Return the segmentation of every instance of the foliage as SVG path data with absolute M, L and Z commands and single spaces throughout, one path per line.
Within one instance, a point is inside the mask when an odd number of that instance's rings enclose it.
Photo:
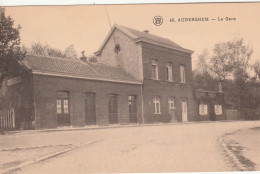
M 25 53 L 21 52 L 20 47 L 20 39 L 19 32 L 21 28 L 18 24 L 18 28 L 14 27 L 14 21 L 10 16 L 6 16 L 4 8 L 0 7 L 0 88 L 1 86 L 3 81 L 8 71 L 9 65 L 14 61 L 23 59 L 25 55 Z
M 244 40 L 242 39 L 237 39 L 239 40 L 235 40 L 216 44 L 214 50 L 214 55 L 211 57 L 209 66 L 211 71 L 216 78 L 220 81 L 224 81 L 229 77 L 239 78 L 241 76 L 239 75 L 244 76 L 247 68 L 248 68 L 248 62 L 253 52 L 252 48 L 244 44 Z
M 197 89 L 199 88 L 207 90 L 216 90 L 218 82 L 222 82 L 223 88 L 224 88 L 225 98 L 226 101 L 233 103 L 238 107 L 242 107 L 246 105 L 249 101 L 250 96 L 249 95 L 245 97 L 246 94 L 248 94 L 248 91 L 252 91 L 253 87 L 250 77 L 248 73 L 249 63 L 250 58 L 253 52 L 252 48 L 245 44 L 243 39 L 238 39 L 236 40 L 215 44 L 213 55 L 210 57 L 206 50 L 200 55 L 198 57 L 199 62 L 197 64 L 197 68 L 194 72 L 194 85 Z M 256 73 L 260 73 L 260 65 L 258 60 L 252 67 Z M 206 60 L 210 60 L 208 64 Z
M 40 56 L 38 55 L 45 56 L 58 57 L 65 58 L 69 58 L 76 59 L 78 57 L 73 45 L 69 45 L 65 50 L 66 51 L 63 51 L 59 49 L 53 47 L 48 44 L 47 43 L 43 44 L 40 42 L 35 42 L 37 43 L 33 43 L 30 48 L 28 48 L 24 46 L 23 45 L 22 50 L 24 50 L 30 54 Z
M 66 58 L 68 58 L 77 59 L 78 57 L 78 56 L 74 48 L 74 45 L 69 45 L 65 50 L 64 54 Z

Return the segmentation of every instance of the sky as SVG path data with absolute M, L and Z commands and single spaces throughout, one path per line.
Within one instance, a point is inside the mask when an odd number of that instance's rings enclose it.
M 235 38 L 243 38 L 247 44 L 253 48 L 254 52 L 251 58 L 251 63 L 256 60 L 260 60 L 260 3 L 200 3 L 196 4 L 160 4 L 126 5 L 85 5 L 63 6 L 32 6 L 6 7 L 6 13 L 12 17 L 15 21 L 15 25 L 21 24 L 22 28 L 20 33 L 22 45 L 29 46 L 34 42 L 38 42 L 47 43 L 52 46 L 63 50 L 68 46 L 73 44 L 80 57 L 80 52 L 84 50 L 88 55 L 98 50 L 110 30 L 108 14 L 112 25 L 115 23 L 142 31 L 147 29 L 152 34 L 167 38 L 183 47 L 195 51 L 192 56 L 193 62 L 193 68 L 196 68 L 197 57 L 206 49 L 210 51 L 214 48 L 214 44 L 221 42 L 229 41 Z M 178 18 L 197 18 L 208 18 L 210 21 L 200 21 L 178 22 Z M 164 19 L 162 25 L 158 26 L 154 25 L 153 20 L 154 16 L 160 16 Z M 236 19 L 226 21 L 226 17 Z M 175 22 L 170 22 L 170 18 L 174 18 Z

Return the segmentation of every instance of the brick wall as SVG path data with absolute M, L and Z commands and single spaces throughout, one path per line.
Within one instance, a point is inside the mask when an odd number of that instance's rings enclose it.
M 15 127 L 17 130 L 22 129 L 32 129 L 33 127 L 32 122 L 34 121 L 33 102 L 33 94 L 32 75 L 30 70 L 27 70 L 16 62 L 10 64 L 8 73 L 4 80 L 3 85 L 1 89 L 1 94 L 2 92 L 0 106 L 4 108 L 14 108 L 15 114 Z M 10 79 L 15 78 L 17 77 L 21 77 L 21 82 L 8 86 L 7 84 L 7 80 Z
M 96 81 L 67 78 L 37 75 L 34 75 L 35 98 L 36 108 L 36 128 L 40 129 L 43 128 L 57 128 L 56 103 L 56 91 L 63 90 L 69 92 L 70 98 L 70 121 L 72 126 L 85 126 L 85 115 L 84 96 L 84 92 L 91 92 L 96 93 L 96 109 L 97 125 L 104 125 L 109 124 L 108 109 L 108 102 L 107 95 L 113 93 L 118 95 L 118 118 L 119 124 L 124 124 L 129 123 L 128 110 L 128 95 L 137 95 L 137 110 L 138 122 L 142 122 L 141 117 L 141 89 L 140 85 L 125 84 L 119 83 Z
M 134 77 L 139 80 L 143 80 L 143 74 L 141 52 L 141 45 L 136 43 L 133 39 L 128 36 L 117 29 L 115 29 L 111 36 L 107 41 L 102 51 L 100 56 L 98 56 L 98 62 L 102 63 L 106 65 L 113 66 L 115 67 L 118 66 L 122 67 L 125 71 Z M 114 51 L 115 49 L 115 45 L 117 44 L 121 45 L 120 46 L 120 51 L 118 54 Z
M 192 74 L 191 55 L 187 53 L 184 53 L 161 47 L 145 43 L 142 43 L 143 48 L 142 50 L 144 69 L 144 82 L 143 86 L 144 100 L 144 108 L 145 118 L 147 122 L 170 122 L 171 119 L 168 108 L 168 97 L 171 96 L 175 98 L 175 105 L 176 109 L 175 113 L 178 121 L 182 121 L 182 115 L 181 101 L 185 98 L 187 101 L 188 117 L 188 121 L 194 121 L 198 119 L 197 116 L 198 109 L 194 103 L 194 96 L 192 82 Z M 159 75 L 159 80 L 151 80 L 152 68 L 152 59 L 158 59 Z M 160 96 L 161 100 L 161 110 L 162 114 L 153 114 L 154 109 L 153 100 L 153 96 Z M 173 82 L 167 81 L 167 73 L 166 64 L 170 62 L 173 64 Z M 180 65 L 185 65 L 186 83 L 180 83 Z

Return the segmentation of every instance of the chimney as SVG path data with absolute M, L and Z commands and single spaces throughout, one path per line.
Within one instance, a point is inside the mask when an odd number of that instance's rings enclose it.
M 218 83 L 218 91 L 219 93 L 223 93 L 223 89 L 222 82 L 220 80 Z
M 82 56 L 81 58 L 80 56 L 80 60 L 83 62 L 87 62 L 87 57 L 84 55 L 85 51 L 83 51 L 81 52 Z
M 145 30 L 142 32 L 149 33 L 149 30 Z

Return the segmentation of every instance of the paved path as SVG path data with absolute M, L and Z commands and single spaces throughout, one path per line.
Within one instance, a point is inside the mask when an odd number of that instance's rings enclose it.
M 53 144 L 60 142 L 65 143 L 82 143 L 90 138 L 103 139 L 101 141 L 91 145 L 83 147 L 75 151 L 67 153 L 45 161 L 23 168 L 15 173 L 28 174 L 47 174 L 56 174 L 60 173 L 65 174 L 77 173 L 110 172 L 177 172 L 200 172 L 223 171 L 230 171 L 234 170 L 219 145 L 217 139 L 226 133 L 234 131 L 238 129 L 244 129 L 260 126 L 260 121 L 245 121 L 241 122 L 224 122 L 202 123 L 156 126 L 132 127 L 108 129 L 74 131 L 56 132 L 43 132 L 33 133 L 29 135 L 24 135 L 23 139 L 17 135 L 17 141 L 21 142 L 31 137 L 38 137 L 38 143 L 51 141 Z

